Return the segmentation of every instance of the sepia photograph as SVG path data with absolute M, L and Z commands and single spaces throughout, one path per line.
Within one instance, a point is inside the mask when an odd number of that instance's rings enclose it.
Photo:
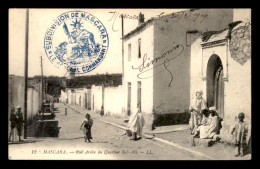
M 8 15 L 8 160 L 15 160 L 190 160 L 252 160 L 251 133 L 252 126 L 251 111 L 251 8 L 243 8 L 118 8 L 8 8 Z

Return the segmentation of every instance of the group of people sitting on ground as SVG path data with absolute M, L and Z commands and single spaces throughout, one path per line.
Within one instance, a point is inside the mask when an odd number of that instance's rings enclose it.
M 214 107 L 212 107 L 208 110 L 209 109 L 203 109 L 201 112 L 201 113 L 203 117 L 201 122 L 195 126 L 194 127 L 191 131 L 191 133 L 193 136 L 194 137 L 198 137 L 202 139 L 208 139 L 213 138 L 214 135 L 219 133 L 220 127 L 219 118 L 216 111 Z
M 203 92 L 200 90 L 198 91 L 196 91 L 196 97 L 190 107 L 190 111 L 191 115 L 189 123 L 191 131 L 191 135 L 192 133 L 193 137 L 206 138 L 213 138 L 213 136 L 219 132 L 220 128 L 220 119 L 216 111 L 216 108 L 214 107 L 210 107 L 208 110 L 207 107 L 206 102 L 202 97 Z
M 212 139 L 214 135 L 219 134 L 221 127 L 221 120 L 223 120 L 219 117 L 215 107 L 211 107 L 208 109 L 206 105 L 206 102 L 202 97 L 203 92 L 200 90 L 196 92 L 196 98 L 190 107 L 190 120 L 189 122 L 192 138 L 211 139 Z M 238 114 L 238 119 L 232 129 L 231 135 L 233 135 L 234 140 L 238 150 L 237 154 L 234 156 L 243 156 L 244 154 L 244 150 L 247 146 L 247 141 L 248 127 L 246 123 L 244 122 L 245 114 L 242 112 Z M 217 141 L 221 138 L 217 137 L 216 140 Z M 194 145 L 194 142 L 191 143 Z

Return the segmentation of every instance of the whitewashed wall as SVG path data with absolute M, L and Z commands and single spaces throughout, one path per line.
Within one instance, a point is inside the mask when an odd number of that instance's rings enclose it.
M 84 89 L 75 89 L 75 101 L 76 105 L 82 108 L 83 108 L 82 104 L 84 99 Z
M 116 115 L 123 116 L 122 111 L 124 104 L 124 100 L 122 99 L 124 94 L 122 85 L 121 85 L 117 87 L 105 87 L 104 92 L 105 90 L 104 101 L 104 114 L 107 115 Z
M 66 99 L 68 99 L 68 94 L 65 90 L 65 93 L 62 89 L 61 92 L 60 101 L 64 103 L 66 102 Z
M 95 111 L 95 112 L 99 111 L 100 112 L 102 104 L 102 86 L 98 86 L 92 85 L 91 90 L 91 110 Z
M 40 109 L 40 96 L 38 90 L 35 89 L 31 87 L 28 87 L 27 92 L 27 120 L 30 122 L 32 122 L 33 119 L 37 114 Z
M 68 104 L 71 104 L 72 103 L 71 96 L 71 90 L 69 88 L 67 91 L 68 95 L 67 93 L 68 99 Z

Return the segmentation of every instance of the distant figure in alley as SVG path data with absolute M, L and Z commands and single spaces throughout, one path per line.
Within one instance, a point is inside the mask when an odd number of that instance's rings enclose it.
M 142 137 L 142 130 L 144 126 L 145 122 L 143 115 L 140 109 L 139 108 L 138 112 L 132 114 L 130 117 L 128 124 L 129 130 L 131 131 L 132 135 L 132 136 L 131 140 L 135 140 L 136 142 L 137 138 L 137 135 L 141 137 Z
M 86 117 L 82 122 L 80 128 L 81 130 L 84 125 L 83 131 L 85 140 L 85 142 L 89 141 L 87 142 L 91 142 L 92 136 L 91 132 L 91 128 L 93 124 L 93 121 L 88 113 L 87 112 Z

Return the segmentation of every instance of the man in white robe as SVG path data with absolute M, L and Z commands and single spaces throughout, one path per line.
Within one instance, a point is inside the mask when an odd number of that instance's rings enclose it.
M 204 91 L 199 90 L 195 92 L 196 96 L 196 100 L 195 98 L 189 109 L 191 114 L 190 119 L 190 123 L 189 121 L 191 132 L 194 128 L 194 127 L 200 124 L 201 124 L 202 120 L 203 117 L 201 112 L 203 109 L 207 109 L 206 101 L 204 100 L 202 96 L 203 92 Z
M 145 123 L 145 121 L 142 113 L 140 110 L 136 113 L 133 113 L 130 117 L 128 124 L 129 129 L 132 133 L 132 137 L 131 140 L 137 140 L 137 135 L 141 137 L 142 137 L 142 130 Z

